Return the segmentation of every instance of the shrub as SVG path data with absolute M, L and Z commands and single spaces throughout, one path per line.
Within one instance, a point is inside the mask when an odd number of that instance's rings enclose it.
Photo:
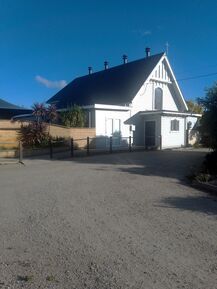
M 201 105 L 202 105 L 204 109 L 204 113 L 200 122 L 200 130 L 202 137 L 202 142 L 209 147 L 215 150 L 217 150 L 217 83 L 215 83 L 211 88 L 207 89 L 206 95 L 205 98 L 203 98 L 199 99 L 200 106 Z
M 215 152 L 212 152 L 206 155 L 205 159 L 203 163 L 203 171 L 209 174 L 213 175 L 217 175 L 217 151 L 213 151 Z
M 196 174 L 195 178 L 197 181 L 202 182 L 210 182 L 208 181 L 212 180 L 212 176 L 209 174 L 201 173 L 197 175 Z
M 24 125 L 22 124 L 20 129 L 19 136 L 19 140 L 22 141 L 23 145 L 28 147 L 41 146 L 48 144 L 49 140 L 49 136 L 47 130 L 47 125 L 46 123 L 38 122 L 32 122 L 26 125 Z
M 42 103 L 35 103 L 32 107 L 33 111 L 33 115 L 35 118 L 35 120 L 26 125 L 21 124 L 21 128 L 19 134 L 19 140 L 22 141 L 23 145 L 27 147 L 43 147 L 48 145 L 50 136 L 49 137 L 50 124 L 57 119 L 58 116 L 56 108 L 54 105 L 50 105 L 47 107 Z M 49 124 L 49 130 L 48 127 L 48 122 Z
M 85 114 L 84 110 L 80 107 L 76 105 L 73 106 L 67 109 L 67 111 L 62 112 L 61 115 L 61 120 L 63 124 L 64 125 L 68 127 L 84 127 L 85 123 Z
M 68 148 L 69 144 L 69 140 L 65 138 L 61 137 L 52 137 L 52 141 L 53 147 L 60 147 L 65 146 L 63 147 L 67 146 Z

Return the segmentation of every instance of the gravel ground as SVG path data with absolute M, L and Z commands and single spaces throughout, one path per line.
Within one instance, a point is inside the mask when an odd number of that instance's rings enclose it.
M 191 169 L 192 165 L 200 162 L 205 153 L 198 151 L 164 151 L 162 152 L 148 152 L 126 153 L 69 160 L 28 160 L 25 166 L 12 164 L 0 166 L 0 288 L 15 288 L 108 289 L 141 289 L 174 289 L 178 288 L 201 289 L 213 289 L 217 287 L 217 199 L 188 186 L 184 179 Z

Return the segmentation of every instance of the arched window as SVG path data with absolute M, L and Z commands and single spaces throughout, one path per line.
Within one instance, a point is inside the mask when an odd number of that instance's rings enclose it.
M 158 110 L 162 110 L 163 98 L 163 91 L 162 89 L 158 87 L 158 88 L 155 89 L 155 98 L 154 109 Z

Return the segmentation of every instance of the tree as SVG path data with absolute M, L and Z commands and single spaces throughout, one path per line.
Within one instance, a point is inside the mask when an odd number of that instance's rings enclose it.
M 35 117 L 37 122 L 42 122 L 42 121 L 51 123 L 57 119 L 58 118 L 58 114 L 56 108 L 56 106 L 52 104 L 46 107 L 43 103 L 34 103 L 32 107 L 33 113 L 32 113 Z
M 57 110 L 55 105 L 52 104 L 48 106 L 46 110 L 46 119 L 50 124 L 57 120 L 58 119 L 58 115 Z
M 34 103 L 32 107 L 33 113 L 34 117 L 35 115 L 36 120 L 38 123 L 44 121 L 45 121 L 47 110 L 44 104 L 42 103 Z
M 61 113 L 61 118 L 63 125 L 67 126 L 68 127 L 84 127 L 85 123 L 85 113 L 83 109 L 79 106 L 75 105 L 69 108 L 65 111 Z
M 199 98 L 198 100 L 200 105 L 203 107 L 204 111 L 200 124 L 200 130 L 202 137 L 202 141 L 206 143 L 209 147 L 215 150 L 217 150 L 217 81 L 212 87 L 207 89 L 205 98 Z
M 58 119 L 58 115 L 57 110 L 55 105 L 52 104 L 48 106 L 46 110 L 46 120 L 49 124 L 49 135 L 50 133 L 50 129 L 51 123 L 52 123 Z
M 186 101 L 188 108 L 191 113 L 202 114 L 203 112 L 203 107 L 199 104 L 196 102 L 194 102 L 190 100 L 188 101 Z

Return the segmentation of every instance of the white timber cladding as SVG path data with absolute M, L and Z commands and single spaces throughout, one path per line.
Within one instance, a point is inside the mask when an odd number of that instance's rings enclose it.
M 167 64 L 165 61 L 165 55 L 154 69 L 150 76 L 144 83 L 134 98 L 132 102 L 132 115 L 139 111 L 150 110 L 154 110 L 155 108 L 154 103 L 155 105 L 155 89 L 161 88 L 163 93 L 163 98 L 162 109 L 167 110 L 178 111 L 179 109 L 177 99 L 183 98 L 179 95 L 179 91 L 177 89 L 175 81 L 173 79 Z M 184 104 L 181 106 L 183 107 L 186 105 Z
M 186 126 L 185 122 L 186 122 L 185 118 L 181 117 L 163 116 L 161 116 L 161 129 L 162 143 L 162 147 L 163 149 L 167 148 L 171 148 L 180 147 L 185 145 L 185 126 Z M 175 118 L 178 122 L 179 120 L 179 130 L 177 131 L 172 131 L 171 128 L 171 121 L 174 120 Z
M 116 110 L 110 111 L 112 110 L 103 110 L 97 109 L 95 110 L 96 124 L 96 135 L 99 136 L 110 136 L 115 132 L 120 132 L 122 137 L 129 137 L 131 134 L 129 125 L 125 125 L 124 123 L 129 117 L 130 119 L 130 110 L 126 111 Z

